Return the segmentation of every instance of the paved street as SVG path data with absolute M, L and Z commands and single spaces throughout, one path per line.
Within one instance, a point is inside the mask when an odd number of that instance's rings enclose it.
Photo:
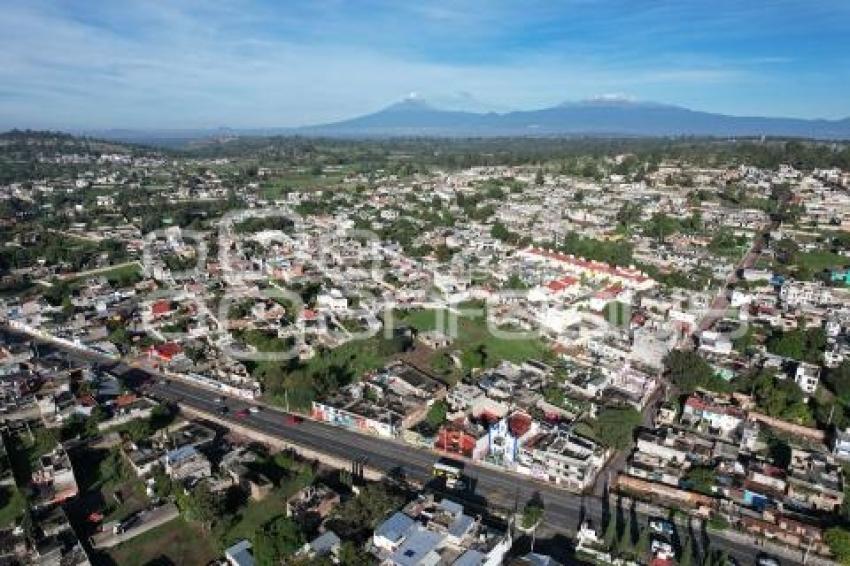
M 147 374 L 152 382 L 146 393 L 161 399 L 172 401 L 262 432 L 331 456 L 362 461 L 368 466 L 386 471 L 401 469 L 409 479 L 424 483 L 430 480 L 433 463 L 439 458 L 436 453 L 394 440 L 367 435 L 307 419 L 294 425 L 288 423 L 284 412 L 269 406 L 241 418 L 234 413 L 253 404 L 229 396 L 226 401 L 230 410 L 227 415 L 218 414 L 220 393 L 175 379 L 165 380 L 154 372 L 122 363 L 115 365 L 95 353 L 75 351 L 68 354 L 94 363 L 107 364 L 113 372 L 123 376 L 138 372 Z M 572 535 L 583 517 L 588 518 L 599 528 L 603 514 L 603 498 L 591 494 L 582 496 L 533 479 L 486 466 L 468 462 L 464 471 L 474 484 L 474 493 L 464 498 L 466 504 L 504 511 L 523 506 L 535 493 L 539 494 L 545 506 L 545 532 Z M 740 536 L 719 536 L 711 534 L 711 548 L 724 550 L 743 564 L 753 564 L 759 548 Z M 802 552 L 783 552 L 783 564 L 801 563 Z
M 287 424 L 284 413 L 269 407 L 243 418 L 234 416 L 234 412 L 250 404 L 242 401 L 228 398 L 229 413 L 225 418 L 317 451 L 354 460 L 363 459 L 367 465 L 388 471 L 400 467 L 410 479 L 426 483 L 431 477 L 431 468 L 438 456 L 429 451 L 391 440 L 362 434 L 306 419 L 297 424 Z M 600 525 L 603 514 L 603 499 L 593 495 L 581 496 L 553 486 L 500 470 L 467 462 L 466 473 L 475 483 L 475 494 L 466 499 L 467 504 L 485 505 L 511 510 L 517 501 L 521 508 L 537 491 L 544 501 L 546 529 L 550 532 L 572 535 L 575 531 L 582 516 L 589 518 L 596 526 Z M 169 383 L 157 383 L 151 387 L 151 394 L 178 402 L 218 415 L 218 394 L 214 391 L 202 389 L 172 379 Z M 752 564 L 758 549 L 749 544 L 711 535 L 711 548 L 724 549 L 743 564 Z M 786 557 L 782 562 L 788 564 L 797 562 Z

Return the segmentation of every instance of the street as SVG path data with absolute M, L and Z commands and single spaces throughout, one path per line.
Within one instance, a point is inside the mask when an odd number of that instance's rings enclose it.
M 154 371 L 111 361 L 95 352 L 64 349 L 70 356 L 103 366 L 119 376 L 129 376 L 134 372 L 146 375 L 149 385 L 146 394 L 164 401 L 170 401 L 223 420 L 239 424 L 321 453 L 348 460 L 362 462 L 367 466 L 389 472 L 402 470 L 409 480 L 425 484 L 432 478 L 432 466 L 439 457 L 437 453 L 392 439 L 368 435 L 305 418 L 297 423 L 288 423 L 285 412 L 262 403 L 227 397 L 225 401 L 230 411 L 226 414 L 219 413 L 221 393 L 176 379 L 168 379 Z M 467 460 L 464 472 L 475 491 L 460 498 L 458 493 L 451 496 L 471 507 L 506 514 L 523 507 L 527 501 L 537 494 L 545 505 L 544 528 L 540 535 L 541 540 L 545 534 L 574 535 L 583 517 L 601 531 L 604 512 L 604 498 L 594 494 L 581 495 L 528 477 Z M 736 533 L 710 533 L 711 548 L 724 551 L 742 564 L 752 564 L 757 554 L 763 550 L 747 537 Z M 782 555 L 783 564 L 800 564 L 802 559 L 802 552 L 772 545 L 769 552 Z M 239 417 L 235 413 L 252 405 L 263 406 L 259 412 Z M 809 557 L 809 564 L 829 564 Z

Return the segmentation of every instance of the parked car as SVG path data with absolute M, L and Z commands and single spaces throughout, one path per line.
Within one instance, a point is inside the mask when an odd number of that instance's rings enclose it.
M 666 519 L 655 517 L 657 518 L 651 518 L 649 522 L 649 526 L 652 532 L 663 535 L 668 536 L 673 536 L 675 529 L 674 524 L 670 521 Z
M 303 420 L 303 418 L 297 415 L 291 414 L 287 414 L 284 421 L 286 425 L 287 424 L 295 425 L 300 424 Z
M 759 566 L 780 566 L 780 562 L 775 558 L 771 556 L 764 554 L 760 554 L 757 558 L 756 564 Z
M 255 414 L 260 412 L 261 408 L 258 406 L 250 406 L 248 410 L 250 411 L 248 412 Z
M 667 541 L 661 538 L 653 537 L 651 543 L 651 550 L 654 555 L 662 559 L 671 559 L 675 557 L 672 545 Z

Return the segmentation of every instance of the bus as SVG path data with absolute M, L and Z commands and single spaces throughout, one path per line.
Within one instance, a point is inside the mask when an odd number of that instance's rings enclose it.
M 442 458 L 433 464 L 433 477 L 444 478 L 446 487 L 450 489 L 463 489 L 463 463 L 446 458 Z

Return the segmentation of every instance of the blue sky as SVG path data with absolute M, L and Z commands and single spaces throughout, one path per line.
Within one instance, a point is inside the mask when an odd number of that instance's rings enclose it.
M 323 123 L 373 111 L 414 92 L 438 106 L 495 111 L 544 107 L 565 101 L 613 95 L 732 114 L 836 118 L 850 117 L 850 0 L 530 0 L 511 2 L 496 0 L 447 1 L 237 0 L 108 0 L 0 0 L 0 127 L 107 128 L 275 127 Z

